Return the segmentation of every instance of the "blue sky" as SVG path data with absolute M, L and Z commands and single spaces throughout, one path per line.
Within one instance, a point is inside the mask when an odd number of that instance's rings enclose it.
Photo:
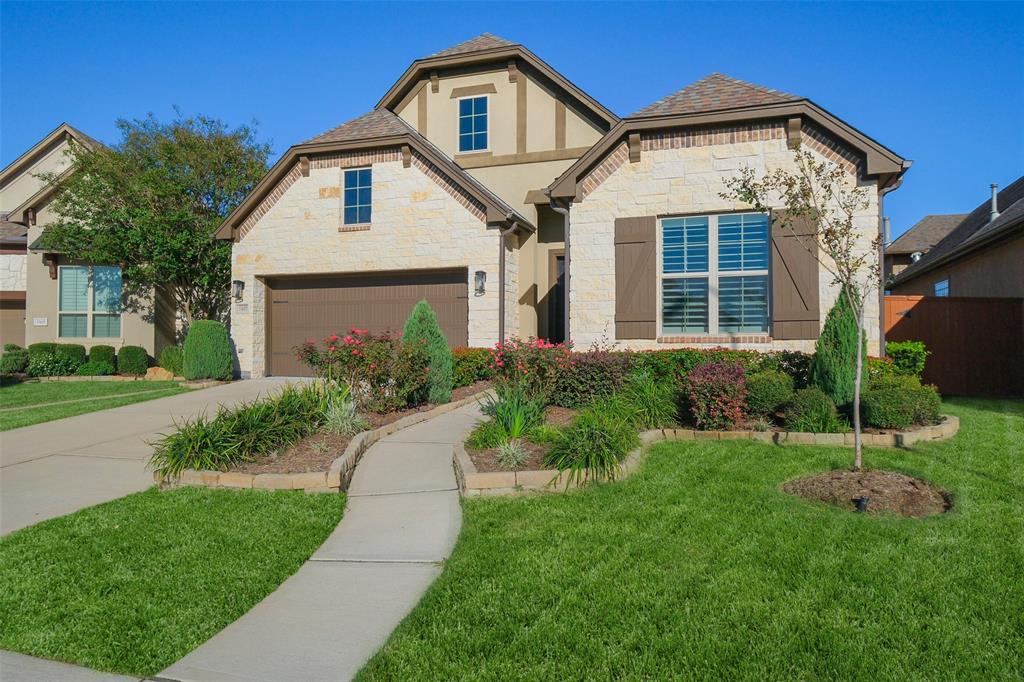
M 377 3 L 4 3 L 0 4 L 0 165 L 5 165 L 64 120 L 104 142 L 117 142 L 114 120 L 154 114 L 163 119 L 173 118 L 175 105 L 187 114 L 202 113 L 234 124 L 257 122 L 261 138 L 272 141 L 275 157 L 291 145 L 369 110 L 412 61 L 485 31 L 522 43 L 614 111 L 623 116 L 714 71 L 807 97 L 914 162 L 902 188 L 890 195 L 886 205 L 896 235 L 926 213 L 966 212 L 985 199 L 989 183 L 1009 184 L 1024 172 L 1024 5 L 1011 3 L 644 4 L 636 3 Z

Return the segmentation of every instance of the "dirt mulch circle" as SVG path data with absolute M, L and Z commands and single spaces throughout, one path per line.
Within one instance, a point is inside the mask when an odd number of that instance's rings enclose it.
M 502 465 L 497 456 L 498 448 L 492 448 L 481 450 L 473 450 L 467 447 L 466 451 L 478 472 L 494 472 L 511 471 L 513 470 Z M 545 469 L 544 462 L 544 457 L 551 445 L 533 443 L 527 439 L 520 442 L 529 454 L 527 458 L 518 470 L 523 471 L 541 470 Z
M 948 492 L 923 480 L 893 471 L 872 470 L 862 471 L 836 470 L 786 482 L 782 487 L 783 492 L 809 499 L 821 501 L 852 511 L 857 510 L 857 499 L 864 497 L 869 497 L 867 512 L 871 514 L 892 513 L 907 517 L 920 518 L 946 512 L 952 507 L 952 498 Z

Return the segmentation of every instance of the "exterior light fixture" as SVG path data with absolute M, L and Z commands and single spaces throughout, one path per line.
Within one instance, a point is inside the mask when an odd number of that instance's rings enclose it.
M 486 275 L 485 271 L 477 270 L 474 275 L 475 295 L 477 296 L 481 296 L 485 294 Z
M 235 301 L 238 302 L 242 301 L 244 289 L 245 285 L 243 281 L 239 280 L 234 280 L 232 283 L 232 296 Z

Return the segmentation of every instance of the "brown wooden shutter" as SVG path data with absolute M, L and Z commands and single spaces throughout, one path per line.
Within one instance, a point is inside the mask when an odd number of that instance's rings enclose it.
M 615 220 L 615 286 L 616 298 L 615 331 L 616 339 L 655 339 L 657 331 L 657 264 L 656 260 L 657 242 L 657 220 L 655 216 L 633 218 L 619 218 Z
M 772 295 L 772 338 L 782 340 L 817 339 L 820 331 L 819 288 L 819 264 L 813 251 L 816 247 L 814 237 L 816 228 L 809 218 L 798 218 L 791 225 L 783 226 L 780 219 L 785 213 L 773 212 L 771 248 Z

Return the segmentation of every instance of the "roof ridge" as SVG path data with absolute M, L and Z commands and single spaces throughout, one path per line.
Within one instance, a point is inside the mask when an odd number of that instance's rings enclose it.
M 484 32 L 444 49 L 426 56 L 422 59 L 428 59 L 445 56 L 464 54 L 502 47 L 514 46 L 520 44 L 488 32 Z

